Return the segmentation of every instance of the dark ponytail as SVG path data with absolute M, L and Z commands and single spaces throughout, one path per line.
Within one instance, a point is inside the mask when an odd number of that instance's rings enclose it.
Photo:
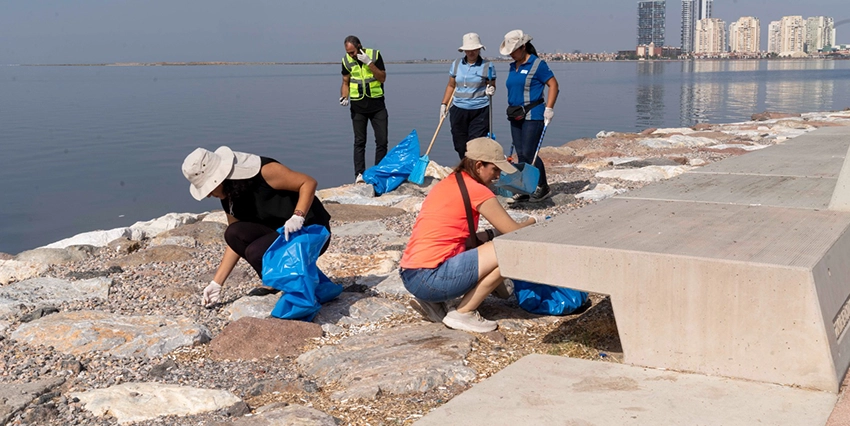
M 535 47 L 530 43 L 532 42 L 527 42 L 525 45 L 526 52 L 531 55 L 537 56 L 539 57 Z

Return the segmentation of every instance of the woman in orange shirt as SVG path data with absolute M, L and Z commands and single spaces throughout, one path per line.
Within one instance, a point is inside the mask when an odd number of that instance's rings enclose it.
M 437 184 L 425 199 L 415 222 L 412 234 L 400 263 L 400 274 L 405 287 L 416 297 L 410 304 L 427 319 L 436 322 L 441 321 L 450 328 L 476 332 L 488 332 L 497 328 L 496 322 L 483 319 L 476 310 L 483 301 L 502 281 L 492 240 L 497 235 L 513 231 L 540 222 L 542 218 L 532 217 L 520 223 L 515 222 L 499 203 L 489 186 L 499 177 L 501 171 L 512 173 L 518 171 L 505 158 L 504 151 L 499 143 L 489 138 L 477 138 L 468 142 L 465 156 L 452 174 Z M 476 233 L 480 214 L 485 217 L 496 229 Z M 470 202 L 473 230 L 469 226 L 463 193 L 465 187 Z M 463 296 L 459 304 L 447 313 L 445 301 Z M 479 244 L 476 248 L 468 248 L 467 238 L 474 234 Z M 459 184 L 458 176 L 462 177 L 463 186 Z

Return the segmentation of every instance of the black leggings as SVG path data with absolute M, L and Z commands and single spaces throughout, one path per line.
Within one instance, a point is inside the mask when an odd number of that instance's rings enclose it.
M 224 236 L 228 246 L 241 257 L 245 259 L 251 265 L 262 279 L 262 260 L 266 251 L 277 238 L 280 234 L 276 230 L 261 224 L 256 223 L 239 221 L 231 224 L 226 228 Z M 330 237 L 320 251 L 320 255 L 324 253 L 329 247 Z

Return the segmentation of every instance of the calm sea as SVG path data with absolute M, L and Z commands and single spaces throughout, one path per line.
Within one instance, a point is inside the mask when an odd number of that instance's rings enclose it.
M 353 181 L 352 132 L 348 109 L 338 105 L 340 81 L 339 65 L 292 65 L 286 66 L 102 67 L 0 67 L 0 138 L 0 180 L 4 194 L 0 209 L 0 252 L 15 253 L 87 231 L 125 226 L 172 212 L 199 212 L 219 208 L 215 200 L 193 200 L 179 168 L 185 155 L 198 146 L 214 149 L 220 145 L 276 158 L 293 169 L 313 175 L 324 188 Z M 690 126 L 698 122 L 730 122 L 747 120 L 753 113 L 767 110 L 791 112 L 823 111 L 850 107 L 850 61 L 704 61 L 690 62 L 550 63 L 561 85 L 555 118 L 546 135 L 545 145 L 561 145 L 576 138 L 593 136 L 601 130 L 638 131 L 648 127 Z M 416 128 L 424 151 L 437 126 L 439 105 L 447 80 L 448 65 L 389 65 L 386 88 L 391 146 Z M 506 97 L 502 79 L 495 97 L 494 126 L 497 139 L 509 147 L 509 126 L 503 115 Z M 447 166 L 456 162 L 447 125 L 440 133 L 430 158 Z M 499 78 L 505 75 L 509 64 L 498 63 Z M 371 140 L 366 160 L 374 155 Z

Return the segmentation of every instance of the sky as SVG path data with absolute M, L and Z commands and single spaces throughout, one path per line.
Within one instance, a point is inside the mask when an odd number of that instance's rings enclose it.
M 610 52 L 635 48 L 637 28 L 637 0 L 489 0 L 485 2 L 434 0 L 421 1 L 379 0 L 340 1 L 331 0 L 0 0 L 0 64 L 34 64 L 193 61 L 308 62 L 338 62 L 344 53 L 342 41 L 349 33 L 358 36 L 365 47 L 379 48 L 387 61 L 422 59 L 455 59 L 463 33 L 478 32 L 487 48 L 483 56 L 498 56 L 498 45 L 507 31 L 521 29 L 534 37 L 534 44 L 540 52 Z M 762 39 L 766 39 L 766 25 L 784 15 L 831 16 L 838 22 L 850 19 L 850 0 L 715 0 L 713 15 L 729 23 L 745 15 L 761 19 Z M 680 46 L 681 1 L 667 1 L 666 45 Z M 837 43 L 850 43 L 849 23 L 837 26 Z

